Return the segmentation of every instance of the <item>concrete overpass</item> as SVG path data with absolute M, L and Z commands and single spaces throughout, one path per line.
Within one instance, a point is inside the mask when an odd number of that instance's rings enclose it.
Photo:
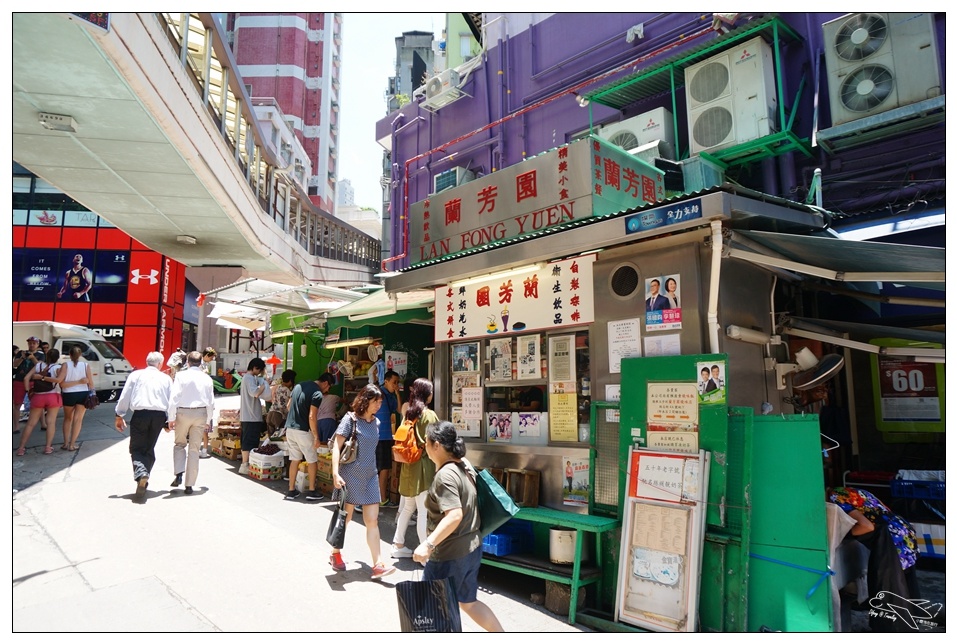
M 260 127 L 219 24 L 211 14 L 110 13 L 107 29 L 67 13 L 13 13 L 13 159 L 147 246 L 190 267 L 230 268 L 223 284 L 235 280 L 237 274 L 288 284 L 326 284 L 340 287 L 367 284 L 378 269 L 378 241 L 312 206 L 294 160 L 276 149 Z

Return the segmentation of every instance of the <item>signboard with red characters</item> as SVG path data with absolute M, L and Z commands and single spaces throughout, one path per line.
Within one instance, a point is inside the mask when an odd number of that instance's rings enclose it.
M 910 357 L 891 355 L 871 355 L 877 429 L 892 434 L 896 432 L 915 432 L 924 433 L 945 431 L 944 386 L 944 366 L 939 363 L 922 362 Z M 911 342 L 895 339 L 882 338 L 871 340 L 871 344 L 896 347 L 941 348 L 939 344 Z
M 457 285 L 453 284 L 437 288 L 435 300 L 435 341 L 440 342 L 589 324 L 594 321 L 593 268 L 594 254 L 550 263 L 541 268 L 518 272 L 497 279 Z
M 579 220 L 625 211 L 663 199 L 665 195 L 662 171 L 596 137 L 586 137 L 481 178 L 441 192 L 410 206 L 410 245 L 411 261 L 414 265 L 484 246 L 491 243 L 520 238 Z

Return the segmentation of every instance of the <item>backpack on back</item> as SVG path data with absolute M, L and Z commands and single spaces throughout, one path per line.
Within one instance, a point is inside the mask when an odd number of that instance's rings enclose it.
M 417 462 L 421 459 L 424 449 L 418 445 L 415 433 L 415 428 L 416 422 L 405 419 L 396 430 L 393 436 L 395 443 L 392 448 L 393 460 L 400 463 L 412 464 Z

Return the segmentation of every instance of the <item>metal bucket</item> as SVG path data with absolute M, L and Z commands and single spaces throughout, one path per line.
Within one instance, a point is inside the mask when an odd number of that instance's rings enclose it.
M 572 564 L 574 561 L 576 546 L 576 531 L 563 528 L 559 526 L 551 526 L 549 536 L 549 558 L 552 563 L 559 564 Z

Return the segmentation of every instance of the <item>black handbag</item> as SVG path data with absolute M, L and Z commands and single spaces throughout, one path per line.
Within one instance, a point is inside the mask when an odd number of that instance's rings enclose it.
M 461 616 L 454 589 L 449 578 L 427 581 L 402 581 L 395 585 L 402 632 L 462 632 Z
M 347 514 L 345 507 L 347 496 L 347 489 L 344 485 L 340 490 L 340 499 L 336 510 L 333 514 L 327 532 L 326 539 L 327 543 L 334 548 L 341 549 L 344 544 L 346 530 Z
M 99 404 L 99 400 L 97 395 L 95 391 L 90 390 L 84 404 L 87 410 L 91 410 L 96 408 Z

